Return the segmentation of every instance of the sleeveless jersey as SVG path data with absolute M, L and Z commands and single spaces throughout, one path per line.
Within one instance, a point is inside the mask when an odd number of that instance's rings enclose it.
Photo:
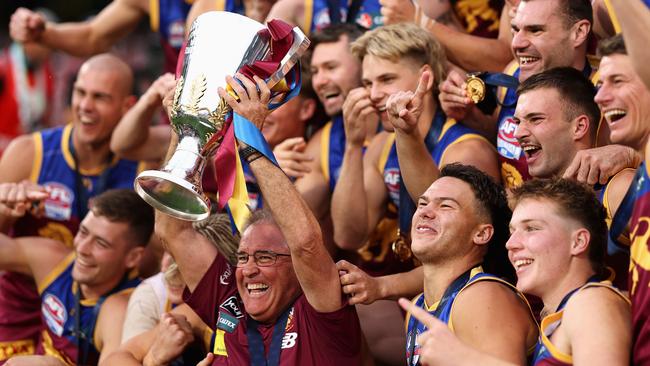
M 305 0 L 304 5 L 304 23 L 301 27 L 307 35 L 325 28 L 331 24 L 331 20 L 327 0 Z M 383 25 L 383 18 L 380 11 L 381 7 L 378 0 L 363 0 L 355 20 L 355 23 L 366 29 L 373 29 Z M 346 20 L 349 6 L 349 0 L 339 0 L 341 16 L 340 18 L 343 23 Z
M 175 72 L 179 53 L 184 41 L 186 20 L 191 7 L 193 0 L 150 0 L 150 26 L 152 30 L 159 33 L 164 54 L 165 60 L 164 71 L 173 73 Z M 216 5 L 214 10 L 232 12 L 244 15 L 243 0 L 215 0 Z
M 630 244 L 629 233 L 626 232 L 619 236 L 619 240 L 615 241 L 608 235 L 607 252 L 606 251 L 605 263 L 613 273 L 615 277 L 611 280 L 616 289 L 627 290 L 628 284 L 629 258 L 629 246 Z M 609 194 L 610 184 L 620 172 L 615 175 L 604 185 L 596 185 L 594 188 L 598 200 L 602 203 L 606 210 L 606 220 L 608 231 L 611 226 L 614 215 L 609 204 Z M 618 250 L 621 247 L 626 247 L 625 251 Z
M 416 306 L 424 309 L 441 321 L 447 324 L 450 330 L 454 331 L 452 319 L 453 307 L 454 301 L 461 292 L 473 284 L 482 281 L 494 281 L 502 284 L 516 293 L 521 298 L 524 303 L 528 304 L 523 294 L 519 292 L 516 288 L 509 283 L 493 275 L 483 272 L 482 266 L 478 266 L 471 269 L 469 275 L 466 279 L 462 279 L 462 276 L 452 283 L 441 300 L 431 305 L 427 305 L 423 293 L 417 296 L 413 301 Z M 427 330 L 426 326 L 407 313 L 406 320 L 406 329 L 407 335 L 406 352 L 407 366 L 413 366 L 418 365 L 420 348 L 417 339 L 419 335 Z M 533 316 L 531 311 L 531 318 Z
M 135 272 L 128 274 L 116 287 L 99 299 L 79 299 L 79 329 L 77 330 L 75 325 L 77 315 L 75 310 L 77 302 L 79 287 L 72 277 L 72 271 L 74 263 L 74 252 L 59 263 L 56 267 L 39 286 L 42 301 L 41 310 L 42 317 L 46 327 L 42 334 L 42 339 L 38 347 L 37 353 L 51 355 L 64 361 L 69 365 L 97 365 L 99 358 L 99 353 L 94 342 L 94 332 L 96 323 L 102 303 L 109 296 L 118 292 L 131 290 L 138 285 L 140 281 Z M 83 356 L 77 346 L 78 337 L 84 337 L 88 342 L 81 342 L 82 349 L 86 349 L 84 363 Z
M 572 356 L 562 352 L 551 342 L 550 338 L 561 322 L 565 306 L 569 299 L 578 292 L 586 288 L 593 287 L 604 287 L 609 289 L 621 297 L 625 302 L 629 304 L 629 300 L 617 289 L 611 285 L 607 280 L 602 282 L 589 282 L 583 286 L 567 294 L 556 311 L 556 312 L 547 316 L 542 320 L 540 328 L 540 335 L 535 350 L 533 358 L 530 364 L 533 366 L 565 366 L 573 364 Z
M 45 215 L 39 218 L 28 214 L 16 222 L 13 228 L 13 236 L 37 236 L 55 239 L 71 247 L 74 235 L 77 231 L 80 220 L 77 214 L 74 161 L 70 149 L 72 125 L 46 130 L 33 134 L 35 149 L 35 156 L 30 180 L 49 189 L 50 197 L 44 201 Z M 4 354 L 32 350 L 42 326 L 39 313 L 39 298 L 32 278 L 18 273 L 4 272 L 0 277 L 0 352 L 0 364 Z M 109 188 L 132 188 L 134 179 L 138 170 L 138 162 L 114 159 L 106 171 L 80 171 L 87 196 L 92 197 Z
M 516 89 L 511 88 L 499 87 L 497 91 L 497 98 L 500 105 L 497 122 L 497 147 L 502 179 L 506 188 L 513 188 L 532 178 L 528 171 L 528 167 L 524 153 L 515 136 L 515 132 L 517 127 L 513 119 L 518 97 L 516 93 Z M 517 61 L 512 61 L 506 68 L 504 73 L 513 76 L 518 79 L 520 71 Z M 588 61 L 583 71 L 583 74 L 588 78 L 592 73 L 592 68 Z
M 631 251 L 629 281 L 629 287 L 632 304 L 633 348 L 633 365 L 650 365 L 650 253 L 649 249 L 650 227 L 650 179 L 647 160 L 637 169 L 642 169 L 642 174 L 639 179 L 633 182 L 636 193 L 634 207 L 629 224 L 631 233 Z
M 484 140 L 486 139 L 472 129 L 456 122 L 454 119 L 447 119 L 443 113 L 437 113 L 431 128 L 440 128 L 439 125 L 442 124 L 441 131 L 437 140 L 430 151 L 432 158 L 439 167 L 447 150 L 452 146 L 463 141 L 471 139 L 480 139 Z M 395 135 L 391 134 L 385 143 L 384 150 L 380 159 L 380 165 L 385 184 L 392 204 L 399 209 L 399 195 L 401 178 L 399 164 L 395 142 Z
M 335 186 L 340 174 L 340 170 L 343 162 L 343 156 L 345 151 L 346 139 L 343 119 L 342 115 L 337 115 L 323 127 L 323 132 L 321 136 L 321 169 L 329 184 L 330 192 L 333 192 Z

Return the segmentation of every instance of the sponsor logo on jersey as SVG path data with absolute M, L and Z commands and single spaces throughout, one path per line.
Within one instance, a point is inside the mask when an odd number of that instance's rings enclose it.
M 384 170 L 384 181 L 390 197 L 393 202 L 399 202 L 400 183 L 401 177 L 399 168 L 389 168 Z
M 221 308 L 228 311 L 237 318 L 241 318 L 244 316 L 242 312 L 239 308 L 239 303 L 236 297 L 237 296 L 231 296 L 223 302 L 220 306 L 220 308 Z
M 499 124 L 497 139 L 497 145 L 498 153 L 505 158 L 517 160 L 521 157 L 522 150 L 515 136 L 517 125 L 510 115 L 509 117 L 504 118 L 502 123 Z
M 44 201 L 45 216 L 50 219 L 61 221 L 65 221 L 71 219 L 72 205 L 75 197 L 73 192 L 69 187 L 57 182 L 46 182 L 43 186 L 49 191 L 49 197 Z
M 168 41 L 170 45 L 174 48 L 181 48 L 184 40 L 185 32 L 185 21 L 180 19 L 169 24 L 168 29 Z
M 55 335 L 62 336 L 64 329 L 64 325 L 67 320 L 67 311 L 61 300 L 53 294 L 48 293 L 45 296 L 42 303 L 42 313 L 46 321 L 48 327 Z
M 225 312 L 219 312 L 219 314 L 217 324 L 217 329 L 220 329 L 225 331 L 229 333 L 233 333 L 239 322 L 240 321 L 236 318 L 230 315 Z
M 229 285 L 229 280 L 232 275 L 232 266 L 228 264 L 227 264 L 226 268 L 222 274 L 221 274 L 219 279 L 221 284 L 224 285 Z

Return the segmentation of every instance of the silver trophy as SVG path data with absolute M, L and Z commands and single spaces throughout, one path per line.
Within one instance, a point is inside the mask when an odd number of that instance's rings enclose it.
M 247 17 L 227 12 L 208 12 L 198 17 L 192 26 L 185 51 L 181 75 L 177 81 L 171 113 L 171 124 L 179 138 L 177 148 L 165 166 L 160 170 L 147 170 L 139 174 L 134 183 L 136 192 L 153 207 L 176 218 L 193 221 L 205 219 L 210 214 L 210 201 L 203 191 L 201 181 L 206 163 L 222 142 L 233 110 L 219 96 L 217 90 L 220 86 L 226 89 L 225 76 L 235 74 L 243 65 L 249 65 L 256 61 L 267 61 L 271 54 L 272 42 L 265 26 Z M 309 39 L 295 26 L 293 31 L 293 42 L 276 71 L 266 78 L 268 86 L 272 87 L 284 78 L 309 46 Z

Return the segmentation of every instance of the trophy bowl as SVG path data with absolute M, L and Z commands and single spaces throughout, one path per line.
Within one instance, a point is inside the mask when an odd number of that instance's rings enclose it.
M 232 110 L 219 96 L 217 91 L 220 86 L 226 89 L 226 75 L 233 75 L 245 65 L 250 65 L 257 61 L 267 61 L 272 55 L 272 40 L 265 26 L 247 17 L 233 13 L 216 11 L 201 14 L 192 25 L 182 60 L 182 67 L 175 91 L 171 111 L 171 124 L 178 137 L 178 144 L 173 154 L 161 170 L 147 170 L 139 174 L 134 183 L 135 190 L 142 198 L 156 209 L 179 219 L 194 221 L 205 219 L 210 213 L 211 202 L 203 192 L 201 181 L 205 165 L 219 146 L 232 119 Z M 265 80 L 271 88 L 289 72 L 309 46 L 309 41 L 298 28 L 293 27 L 293 43 L 280 62 L 277 70 Z M 219 168 L 217 161 L 216 170 L 218 180 Z

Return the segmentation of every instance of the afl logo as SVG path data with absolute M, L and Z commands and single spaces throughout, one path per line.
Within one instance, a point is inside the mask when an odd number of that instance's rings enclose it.
M 521 148 L 515 136 L 517 125 L 510 115 L 501 121 L 503 122 L 499 124 L 497 140 L 497 146 L 499 154 L 504 157 L 510 159 L 519 159 L 521 155 Z
M 55 220 L 65 221 L 71 218 L 72 204 L 74 200 L 74 194 L 70 188 L 57 182 L 48 182 L 44 184 L 49 193 L 49 196 L 46 200 L 44 205 L 46 217 Z
M 58 297 L 48 293 L 44 298 L 42 304 L 42 313 L 49 329 L 54 333 L 59 336 L 63 335 L 64 326 L 67 319 L 67 312 L 65 307 Z
M 389 168 L 384 170 L 384 181 L 390 197 L 393 202 L 397 205 L 399 201 L 400 183 L 401 180 L 400 171 L 398 168 Z

